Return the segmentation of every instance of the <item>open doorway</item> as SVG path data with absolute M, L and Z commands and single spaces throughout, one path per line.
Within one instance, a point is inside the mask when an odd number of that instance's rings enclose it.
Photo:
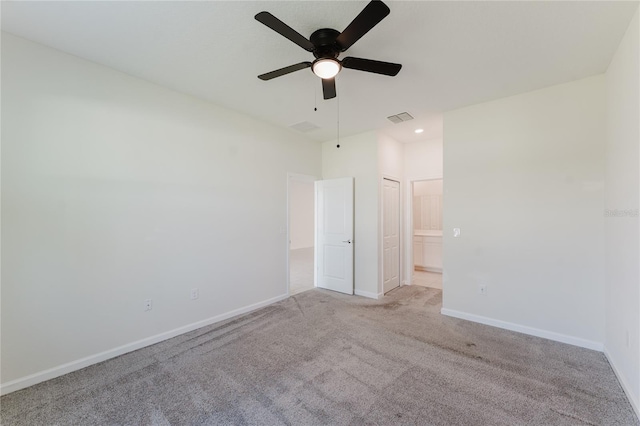
M 411 187 L 413 255 L 412 285 L 442 289 L 442 214 L 443 182 L 442 178 L 431 180 L 413 181 Z
M 293 174 L 288 174 L 288 233 L 289 237 L 288 258 L 289 296 L 314 288 L 314 267 L 315 197 L 314 182 L 316 178 L 312 176 Z

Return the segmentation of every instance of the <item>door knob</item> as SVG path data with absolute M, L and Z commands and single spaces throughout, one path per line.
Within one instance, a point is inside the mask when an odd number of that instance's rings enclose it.
M 342 241 L 343 243 L 347 243 L 351 244 L 351 240 L 350 239 L 348 240 Z

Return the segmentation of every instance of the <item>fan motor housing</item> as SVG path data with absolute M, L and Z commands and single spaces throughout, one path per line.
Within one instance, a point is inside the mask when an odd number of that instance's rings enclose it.
M 340 34 L 340 32 L 334 29 L 325 28 L 317 30 L 310 35 L 310 40 L 314 47 L 313 53 L 316 58 L 337 58 L 342 49 L 341 48 L 336 41 L 337 38 Z

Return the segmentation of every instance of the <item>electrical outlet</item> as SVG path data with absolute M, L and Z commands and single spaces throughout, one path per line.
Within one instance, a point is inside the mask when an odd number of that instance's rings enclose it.
M 486 295 L 487 293 L 487 285 L 485 284 L 478 284 L 478 294 L 481 295 Z
M 144 309 L 145 311 L 149 311 L 152 310 L 152 299 L 146 299 L 144 302 Z
M 193 300 L 198 299 L 199 297 L 199 290 L 198 288 L 194 288 L 192 289 L 191 290 L 191 294 L 190 298 Z

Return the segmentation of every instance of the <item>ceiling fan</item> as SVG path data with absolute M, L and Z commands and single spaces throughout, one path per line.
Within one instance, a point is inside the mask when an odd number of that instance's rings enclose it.
M 268 80 L 310 67 L 315 74 L 322 79 L 323 95 L 324 99 L 330 99 L 336 97 L 335 76 L 344 68 L 392 76 L 397 75 L 403 65 L 367 59 L 348 57 L 339 60 L 338 56 L 350 47 L 390 13 L 390 9 L 380 0 L 372 0 L 348 26 L 343 32 L 328 28 L 319 29 L 312 33 L 309 40 L 270 13 L 265 11 L 255 14 L 255 19 L 313 54 L 316 59 L 312 62 L 305 61 L 257 76 L 262 80 Z

